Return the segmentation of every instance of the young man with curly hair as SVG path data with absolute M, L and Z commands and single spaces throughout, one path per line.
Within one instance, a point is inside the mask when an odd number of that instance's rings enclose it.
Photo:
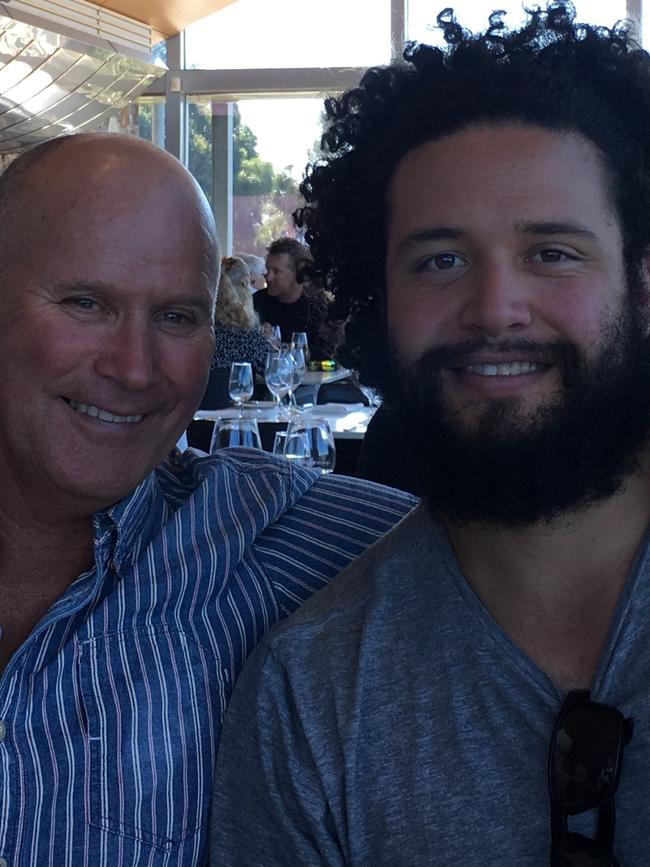
M 403 63 L 368 70 L 359 87 L 328 103 L 323 155 L 302 183 L 306 204 L 297 216 L 314 255 L 316 277 L 336 289 L 338 308 L 348 314 L 345 359 L 397 409 L 427 497 L 419 509 L 262 642 L 235 691 L 218 765 L 213 856 L 218 865 L 391 865 L 491 865 L 577 867 L 634 867 L 648 862 L 650 804 L 650 569 L 647 530 L 650 519 L 650 357 L 648 291 L 650 232 L 650 56 L 637 48 L 623 25 L 610 30 L 577 24 L 570 3 L 550 3 L 546 11 L 530 11 L 524 28 L 510 32 L 495 12 L 485 33 L 472 36 L 447 9 L 439 17 L 447 48 L 409 45 Z

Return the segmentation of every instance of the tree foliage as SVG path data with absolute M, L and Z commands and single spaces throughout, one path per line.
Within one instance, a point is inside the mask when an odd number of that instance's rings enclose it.
M 257 138 L 251 129 L 241 122 L 240 112 L 235 104 L 233 115 L 233 196 L 289 195 L 297 193 L 297 184 L 287 171 L 276 172 L 272 164 L 259 156 L 257 149 Z M 212 199 L 212 133 L 211 110 L 209 103 L 191 102 L 189 109 L 189 168 L 203 189 L 208 199 Z
M 284 170 L 276 171 L 271 163 L 259 156 L 255 133 L 242 121 L 236 104 L 233 113 L 233 194 L 236 206 L 234 215 L 236 244 L 242 249 L 262 255 L 270 242 L 281 235 L 293 233 L 291 212 L 297 205 L 298 197 L 297 183 L 289 173 L 290 165 Z M 212 204 L 213 195 L 212 183 L 213 138 L 211 104 L 193 101 L 189 103 L 188 118 L 189 154 L 188 167 Z M 142 101 L 138 107 L 138 126 L 140 137 L 151 139 L 153 104 Z

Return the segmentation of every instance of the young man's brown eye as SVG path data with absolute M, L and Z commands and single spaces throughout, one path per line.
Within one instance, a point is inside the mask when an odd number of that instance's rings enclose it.
M 459 258 L 453 254 L 446 254 L 440 254 L 434 257 L 433 261 L 438 269 L 443 270 L 453 268 Z

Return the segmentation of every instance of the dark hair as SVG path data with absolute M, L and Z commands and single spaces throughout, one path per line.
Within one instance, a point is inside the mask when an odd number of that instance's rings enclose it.
M 610 29 L 575 23 L 575 10 L 570 2 L 550 2 L 545 10 L 527 10 L 527 21 L 521 29 L 508 31 L 499 12 L 492 12 L 486 32 L 474 36 L 458 23 L 451 8 L 443 10 L 437 17 L 447 47 L 443 49 L 416 43 L 407 44 L 403 61 L 367 70 L 358 87 L 325 102 L 325 130 L 321 142 L 322 156 L 309 167 L 300 188 L 306 204 L 293 215 L 313 253 L 315 277 L 335 293 L 338 317 L 348 317 L 345 343 L 338 355 L 344 363 L 359 370 L 364 381 L 380 385 L 385 376 L 386 337 L 382 314 L 386 236 L 386 190 L 397 165 L 407 152 L 421 144 L 481 123 L 514 121 L 554 130 L 579 132 L 595 146 L 603 159 L 612 205 L 621 225 L 628 274 L 638 272 L 642 256 L 650 242 L 650 57 L 634 43 L 624 23 Z
M 296 274 L 296 282 L 301 283 L 306 279 L 306 266 L 312 264 L 312 258 L 308 247 L 296 239 L 289 237 L 283 237 L 272 242 L 267 248 L 268 255 L 280 255 L 285 254 L 289 257 L 292 267 Z

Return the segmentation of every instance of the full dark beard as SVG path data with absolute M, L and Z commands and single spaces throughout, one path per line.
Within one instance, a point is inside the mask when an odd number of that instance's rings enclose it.
M 534 413 L 524 412 L 518 398 L 496 399 L 486 404 L 482 414 L 469 431 L 443 398 L 441 369 L 458 365 L 486 346 L 485 342 L 433 348 L 407 369 L 396 365 L 385 398 L 399 408 L 399 415 L 425 497 L 435 515 L 458 523 L 476 522 L 516 528 L 538 522 L 552 523 L 558 517 L 614 495 L 639 468 L 638 457 L 650 437 L 650 339 L 644 335 L 639 313 L 630 299 L 620 319 L 606 327 L 598 357 L 588 361 L 574 345 L 563 342 L 543 343 L 510 340 L 490 350 L 520 349 L 524 358 L 557 365 L 562 383 L 557 393 Z

